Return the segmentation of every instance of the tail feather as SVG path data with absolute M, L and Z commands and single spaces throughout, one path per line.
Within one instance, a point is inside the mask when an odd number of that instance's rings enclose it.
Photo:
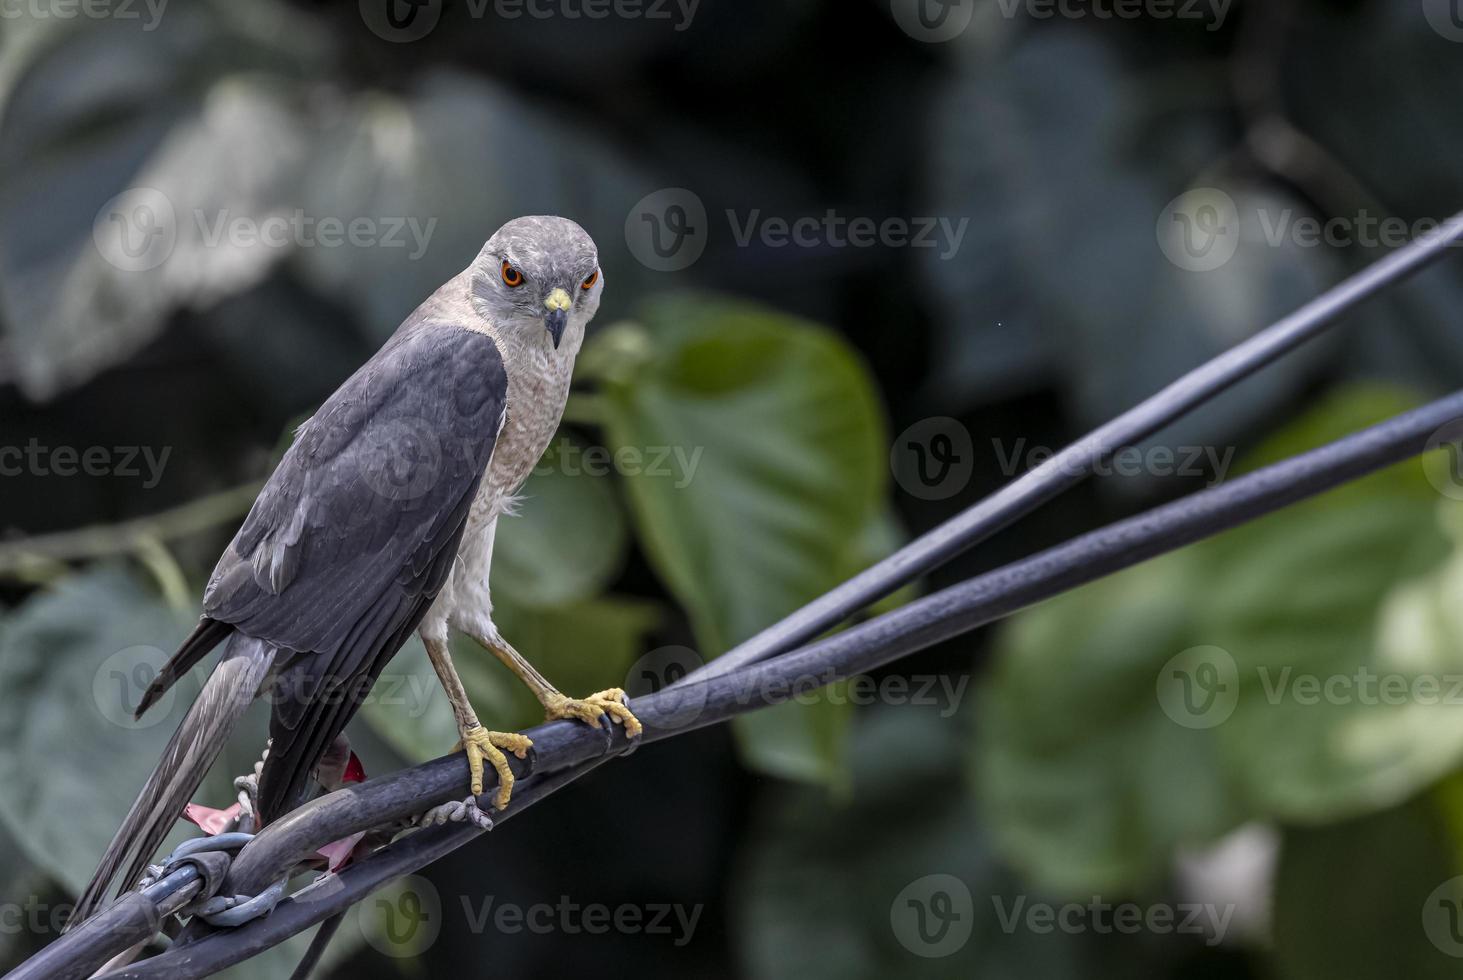
M 174 824 L 257 693 L 275 657 L 276 649 L 263 641 L 234 632 L 198 698 L 168 744 L 161 759 L 104 854 L 100 866 L 79 900 L 68 928 L 73 927 L 101 908 L 110 885 L 126 865 L 118 891 L 133 887 L 146 868 L 148 861 Z
M 164 666 L 145 691 L 134 713 L 134 718 L 139 718 L 188 671 L 213 649 L 220 642 L 229 635 L 233 628 L 230 624 L 203 617 L 196 628 Z

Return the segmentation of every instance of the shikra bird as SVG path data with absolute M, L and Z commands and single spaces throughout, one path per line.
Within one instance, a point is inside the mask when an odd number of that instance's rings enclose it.
M 271 704 L 270 750 L 259 778 L 258 813 L 266 822 L 299 805 L 314 788 L 314 770 L 413 629 L 419 632 L 456 718 L 475 796 L 483 792 L 484 762 L 500 777 L 495 806 L 507 806 L 514 778 L 505 753 L 525 758 L 532 745 L 523 735 L 486 731 L 473 710 L 448 652 L 449 629 L 460 630 L 492 652 L 534 691 L 550 719 L 578 719 L 598 728 L 614 719 L 634 738 L 641 729 L 619 688 L 575 700 L 560 693 L 500 636 L 493 622 L 489 580 L 496 526 L 553 437 L 565 408 L 574 360 L 603 295 L 604 279 L 594 242 L 578 224 L 560 217 L 523 217 L 507 223 L 492 236 L 472 263 L 412 313 L 385 345 L 304 423 L 208 581 L 201 622 L 142 696 L 139 715 L 217 645 L 224 644 L 220 659 L 129 813 L 77 906 L 76 923 L 95 910 L 120 872 L 120 891 L 134 885 L 248 706 L 263 690 Z

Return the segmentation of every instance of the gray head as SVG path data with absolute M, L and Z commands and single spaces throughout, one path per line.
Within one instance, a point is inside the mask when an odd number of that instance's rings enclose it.
M 556 350 L 570 320 L 582 328 L 598 309 L 604 283 L 594 242 L 577 223 L 558 216 L 527 216 L 509 221 L 490 238 L 471 266 L 472 301 L 477 311 L 502 331 L 543 331 L 537 334 L 521 334 L 522 340 L 539 341 L 546 335 Z

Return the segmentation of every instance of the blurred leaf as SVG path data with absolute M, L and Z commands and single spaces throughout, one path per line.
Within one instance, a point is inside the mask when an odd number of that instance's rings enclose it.
M 652 604 L 624 599 L 601 599 L 552 609 L 521 607 L 510 601 L 495 601 L 494 618 L 502 634 L 561 691 L 576 697 L 623 685 L 628 669 L 644 651 L 644 637 L 658 624 L 659 612 Z M 413 764 L 440 756 L 450 751 L 459 738 L 451 708 L 419 639 L 414 636 L 383 672 L 359 717 Z M 539 725 L 544 719 L 542 706 L 519 680 L 491 654 L 470 639 L 455 634 L 451 640 L 453 660 L 479 718 L 489 729 L 512 731 Z
M 42 876 L 36 867 L 28 858 L 4 822 L 0 820 L 0 898 L 12 903 L 18 903 L 29 898 L 41 884 Z M 0 969 L 10 969 L 24 957 L 22 929 L 17 927 L 15 921 L 11 921 L 5 929 L 0 929 Z
M 625 597 L 611 596 L 553 610 L 505 604 L 495 606 L 495 621 L 509 641 L 560 690 L 572 697 L 594 693 L 612 687 L 628 687 L 627 675 L 634 662 L 646 652 L 646 636 L 660 624 L 661 612 L 655 603 Z M 488 654 L 473 661 L 477 668 L 463 678 L 474 697 L 488 675 L 499 689 L 506 685 L 511 713 L 504 717 L 514 719 L 518 728 L 540 724 L 544 718 L 542 707 L 525 686 Z
M 629 539 L 625 519 L 608 474 L 585 468 L 583 450 L 566 437 L 551 446 L 518 495 L 522 499 L 517 514 L 500 518 L 495 540 L 493 586 L 494 596 L 503 596 L 522 606 L 551 607 L 584 601 L 599 595 L 619 571 Z
M 75 892 L 83 886 L 198 688 L 185 677 L 187 691 L 163 704 L 129 732 L 127 718 L 151 672 L 146 665 L 138 667 L 126 651 L 142 647 L 166 657 L 187 634 L 189 625 L 128 575 L 111 568 L 67 579 L 53 592 L 35 596 L 6 619 L 0 631 L 0 778 L 10 790 L 0 796 L 0 813 L 31 858 Z
M 0 298 L 22 385 L 31 396 L 46 397 L 127 357 L 155 337 L 172 312 L 183 306 L 201 307 L 255 283 L 286 249 L 238 245 L 226 231 L 216 242 L 212 234 L 240 222 L 288 215 L 308 151 L 303 118 L 287 75 L 326 56 L 328 40 L 298 13 L 266 1 L 244 15 L 231 4 L 213 0 L 162 15 L 150 28 L 125 18 L 59 18 L 67 27 L 24 49 L 24 71 L 8 66 L 17 76 L 0 124 L 0 165 L 10 177 L 0 190 Z M 280 72 L 275 81 L 245 74 L 267 68 Z
M 1203 576 L 1201 559 L 1190 548 L 1051 601 L 1015 619 L 1001 634 L 993 674 L 979 687 L 975 772 L 984 813 L 1002 852 L 1043 886 L 1071 895 L 1088 888 L 1113 889 L 1156 878 L 1175 845 L 1215 839 L 1245 817 L 1219 777 L 1219 750 L 1209 733 L 1181 728 L 1162 712 L 1154 696 L 1154 680 L 1165 659 L 1192 645 L 1191 600 Z
M 414 634 L 387 665 L 360 710 L 358 717 L 409 763 L 419 763 L 447 754 L 460 737 L 450 705 L 418 635 Z M 474 643 L 454 637 L 452 651 L 454 664 L 462 674 L 466 657 L 488 655 Z M 475 708 L 487 718 L 487 704 L 478 704 L 475 697 Z
M 598 240 L 604 265 L 615 284 L 607 297 L 639 295 L 649 284 L 647 272 L 624 253 L 623 223 L 634 202 L 656 187 L 654 179 L 639 172 L 591 122 L 546 109 L 497 84 L 463 72 L 438 68 L 427 71 L 406 93 L 368 92 L 340 108 L 340 118 L 321 133 L 301 204 L 309 214 L 403 221 L 398 233 L 359 245 L 299 250 L 293 259 L 304 280 L 353 309 L 377 337 L 384 338 L 426 297 L 469 264 L 498 225 L 521 214 L 570 214 Z
M 668 475 L 647 469 L 627 476 L 626 482 L 641 543 L 660 575 L 687 611 L 702 649 L 714 657 L 832 587 L 868 559 L 866 529 L 882 516 L 886 477 L 883 418 L 867 371 L 841 342 L 811 325 L 747 304 L 703 295 L 661 299 L 645 308 L 640 325 L 602 334 L 587 358 L 606 357 L 607 438 L 616 449 L 635 448 L 648 455 L 668 452 L 677 464 Z M 830 778 L 841 766 L 839 723 L 817 710 L 786 707 L 773 716 L 737 725 L 752 764 L 772 773 L 801 778 Z
M 844 806 L 809 788 L 793 790 L 768 811 L 758 811 L 751 830 L 750 853 L 734 889 L 737 929 L 748 974 L 773 980 L 829 980 L 833 978 L 1084 977 L 1159 976 L 1163 957 L 1154 944 L 1119 936 L 1080 935 L 1076 929 L 1031 928 L 1024 912 L 1051 900 L 1025 886 L 993 856 L 961 777 L 959 728 L 934 714 L 909 707 L 860 713 L 853 737 L 853 798 Z M 1122 957 L 1097 955 L 1104 948 Z
M 1207 842 L 1250 817 L 1322 822 L 1391 806 L 1439 778 L 1463 757 L 1463 730 L 1450 706 L 1368 697 L 1365 676 L 1387 676 L 1402 684 L 1463 674 L 1463 645 L 1446 638 L 1421 642 L 1434 618 L 1419 614 L 1412 577 L 1439 568 L 1448 547 L 1436 524 L 1440 497 L 1414 460 L 1221 536 L 1075 591 L 1014 619 L 1001 635 L 997 668 L 982 687 L 975 769 L 985 808 L 1004 851 L 1039 881 L 1062 891 L 1124 887 L 1152 880 L 1165 868 L 1175 845 Z M 1311 447 L 1393 412 L 1400 397 L 1362 388 L 1333 398 L 1258 453 L 1265 460 Z M 1213 701 L 1187 708 L 1176 699 L 1183 681 L 1201 682 Z
M 1463 896 L 1463 889 L 1449 889 L 1444 885 L 1458 873 L 1457 852 L 1439 807 L 1439 794 L 1427 794 L 1401 807 L 1330 826 L 1309 829 L 1291 828 L 1285 834 L 1275 888 L 1274 961 L 1278 980 L 1319 980 L 1345 976 L 1349 980 L 1388 980 L 1399 976 L 1417 980 L 1456 977 L 1463 944 L 1453 937 L 1463 935 L 1448 906 Z
M 1221 105 L 1229 95 L 1226 73 L 1155 67 L 1149 59 L 1126 58 L 1120 46 L 1097 44 L 1075 24 L 1022 31 L 1010 46 L 991 45 L 971 31 L 937 104 L 930 169 L 931 214 L 972 217 L 970 233 L 956 257 L 927 249 L 925 270 L 940 300 L 932 320 L 943 331 L 931 397 L 945 412 L 1058 380 L 1083 425 L 1099 424 L 1313 296 L 1337 275 L 1336 261 L 1324 249 L 1272 244 L 1258 216 L 1298 203 L 1279 191 L 1234 180 L 1210 168 L 1233 148 L 1231 121 L 1222 113 L 1172 112 L 1177 90 L 1193 103 Z M 1232 196 L 1240 219 L 1234 258 L 1209 272 L 1179 268 L 1161 252 L 1156 229 L 1168 203 L 1192 187 L 1217 186 Z M 1324 351 L 1311 345 L 1164 432 L 1163 445 L 1205 444 L 1261 420 L 1293 393 Z
M 36 595 L 0 622 L 0 780 L 8 790 L 0 796 L 0 823 L 14 833 L 24 856 L 76 894 L 84 884 L 200 687 L 199 677 L 211 663 L 187 676 L 140 722 L 130 721 L 130 710 L 162 661 L 191 630 L 191 616 L 178 616 L 133 576 L 116 567 L 100 567 L 65 580 L 53 591 Z M 253 768 L 266 738 L 262 703 L 243 720 L 230 744 L 194 798 L 220 806 L 233 800 L 232 778 Z M 265 956 L 234 968 L 226 975 L 240 978 L 285 976 L 303 954 L 309 936 L 302 936 Z M 197 831 L 183 823 L 168 838 L 163 851 Z M 359 937 L 344 937 L 330 959 L 347 955 Z

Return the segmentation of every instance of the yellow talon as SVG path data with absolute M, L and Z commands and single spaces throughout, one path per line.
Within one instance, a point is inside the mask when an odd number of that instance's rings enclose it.
M 643 727 L 627 705 L 624 690 L 613 688 L 581 699 L 571 699 L 561 695 L 545 703 L 546 715 L 549 720 L 566 719 L 582 721 L 597 729 L 602 727 L 600 720 L 602 715 L 622 724 L 630 738 L 636 738 L 642 733 Z
M 499 778 L 499 786 L 494 802 L 496 809 L 501 810 L 506 808 L 510 800 L 515 778 L 504 753 L 509 752 L 520 759 L 526 759 L 533 742 L 522 734 L 487 731 L 479 725 L 462 733 L 462 738 L 453 751 L 465 750 L 471 776 L 471 791 L 474 796 L 480 796 L 484 790 L 484 761 L 491 763 Z

